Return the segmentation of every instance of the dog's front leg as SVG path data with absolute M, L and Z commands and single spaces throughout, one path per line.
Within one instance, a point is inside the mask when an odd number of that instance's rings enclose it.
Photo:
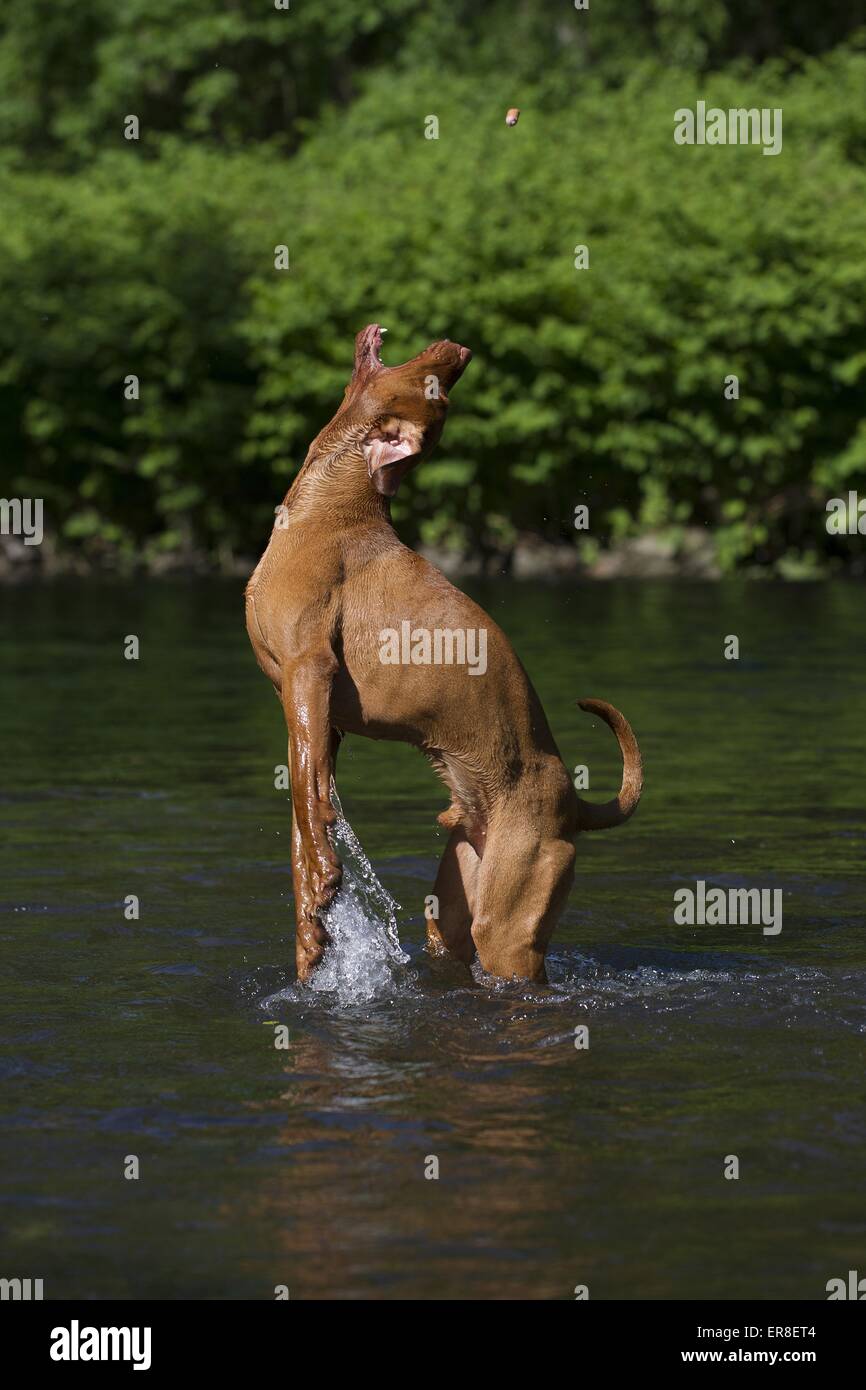
M 333 767 L 333 744 L 330 717 L 331 682 L 338 665 L 331 651 L 316 658 L 307 659 L 283 671 L 281 693 L 287 728 L 293 811 L 292 859 L 297 923 L 296 952 L 298 979 L 306 981 L 320 960 L 328 939 L 321 917 L 335 895 L 341 879 L 341 866 L 328 835 L 328 829 L 337 817 L 329 796 Z

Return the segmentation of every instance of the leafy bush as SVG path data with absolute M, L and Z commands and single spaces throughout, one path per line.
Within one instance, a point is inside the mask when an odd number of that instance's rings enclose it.
M 816 59 L 728 67 L 710 76 L 645 60 L 615 82 L 592 70 L 569 95 L 558 89 L 554 74 L 514 95 L 467 74 L 396 65 L 366 74 L 361 95 L 345 108 L 324 103 L 294 154 L 283 144 L 150 135 L 140 146 L 115 137 L 83 168 L 32 170 L 12 151 L 0 172 L 0 294 L 0 435 L 6 495 L 42 496 L 59 538 L 93 555 L 203 549 L 216 558 L 258 551 L 308 442 L 336 407 L 350 367 L 353 333 L 372 319 L 387 325 L 386 361 L 401 360 L 440 335 L 470 344 L 476 359 L 455 391 L 452 417 L 438 454 L 403 487 L 396 509 L 404 535 L 483 549 L 507 548 L 519 530 L 572 539 L 574 506 L 588 503 L 596 543 L 649 526 L 707 525 L 717 533 L 723 562 L 775 562 L 847 546 L 825 534 L 824 501 L 863 480 L 866 451 L 863 417 L 866 196 L 865 53 L 856 43 Z M 783 107 L 784 151 L 766 158 L 757 147 L 683 147 L 673 144 L 674 110 L 700 99 L 717 106 Z M 54 129 L 68 139 L 72 166 L 102 129 L 98 97 L 77 120 L 60 99 Z M 516 129 L 504 127 L 504 109 L 516 99 L 524 112 Z M 274 246 L 289 246 L 291 270 L 274 270 Z M 124 379 L 140 377 L 140 401 L 124 401 Z M 739 376 L 740 400 L 724 399 L 724 380 Z M 402 7 L 394 0 L 377 12 L 386 28 Z M 193 130 L 201 112 L 187 92 L 182 101 Z M 589 270 L 573 267 L 579 244 L 589 246 Z M 439 119 L 439 140 L 424 139 L 425 117 Z M 20 83 L 16 121 L 26 127 Z

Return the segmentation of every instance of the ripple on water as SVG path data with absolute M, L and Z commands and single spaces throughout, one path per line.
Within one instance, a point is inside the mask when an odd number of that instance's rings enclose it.
M 816 967 L 777 963 L 740 952 L 715 952 L 607 946 L 590 951 L 566 946 L 551 951 L 548 958 L 549 987 L 491 978 L 475 962 L 470 981 L 462 967 L 430 958 L 420 946 L 401 947 L 397 918 L 399 905 L 383 886 L 345 816 L 333 785 L 332 798 L 339 817 L 330 834 L 344 867 L 342 886 L 325 919 L 331 942 L 308 987 L 286 982 L 283 973 L 276 991 L 272 972 L 247 977 L 243 993 L 264 1012 L 325 1024 L 330 1014 L 377 1020 L 398 1034 L 421 1023 L 437 1035 L 443 1027 L 465 1028 L 468 1033 L 501 1033 L 504 1019 L 512 1026 L 533 1018 L 542 1023 L 534 1042 L 539 1048 L 561 1039 L 563 1021 L 612 1010 L 659 1027 L 672 1014 L 702 1014 L 706 1021 L 732 1023 L 739 1017 L 743 1027 L 753 1028 L 774 1019 L 781 1028 L 822 1017 L 842 1029 L 866 1030 L 863 972 L 839 972 L 839 979 Z

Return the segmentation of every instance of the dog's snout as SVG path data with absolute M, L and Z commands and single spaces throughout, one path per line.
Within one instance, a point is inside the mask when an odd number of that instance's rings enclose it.
M 444 339 L 432 345 L 428 350 L 434 358 L 440 370 L 445 369 L 447 376 L 448 385 L 453 385 L 459 378 L 471 359 L 472 354 L 470 349 L 448 339 Z

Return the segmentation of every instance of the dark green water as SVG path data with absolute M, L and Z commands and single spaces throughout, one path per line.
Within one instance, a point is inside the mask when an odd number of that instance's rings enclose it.
M 423 760 L 410 750 L 349 739 L 339 762 L 342 805 L 383 881 L 403 906 L 399 932 L 411 959 L 385 998 L 353 1008 L 293 986 L 288 800 L 272 783 L 286 753 L 280 708 L 247 647 L 239 584 L 32 587 L 0 593 L 4 731 L 3 781 L 0 1275 L 45 1279 L 45 1297 L 270 1298 L 281 1283 L 297 1298 L 570 1298 L 579 1283 L 595 1298 L 824 1298 L 827 1279 L 866 1268 L 863 874 L 866 649 L 862 589 L 841 585 L 602 585 L 560 588 L 491 584 L 471 589 L 512 637 L 544 701 L 567 764 L 589 763 L 595 800 L 612 794 L 620 774 L 615 740 L 575 708 L 578 696 L 609 698 L 631 718 L 644 751 L 648 789 L 629 826 L 579 841 L 577 881 L 550 958 L 553 992 L 470 988 L 423 953 L 423 903 L 443 841 L 433 818 L 447 800 Z M 674 890 L 695 883 L 783 889 L 784 928 L 673 926 Z M 290 1025 L 289 1051 L 275 1050 L 272 1018 Z M 141 637 L 140 661 L 123 660 L 123 637 Z M 728 633 L 740 636 L 741 660 L 722 659 Z M 140 921 L 124 920 L 125 895 L 140 896 Z M 590 1050 L 574 1050 L 574 1028 L 589 1024 Z M 724 1179 L 725 1156 L 739 1156 L 740 1180 Z M 439 1157 L 439 1181 L 424 1180 L 426 1156 Z M 129 1154 L 140 1159 L 139 1181 L 122 1176 Z

